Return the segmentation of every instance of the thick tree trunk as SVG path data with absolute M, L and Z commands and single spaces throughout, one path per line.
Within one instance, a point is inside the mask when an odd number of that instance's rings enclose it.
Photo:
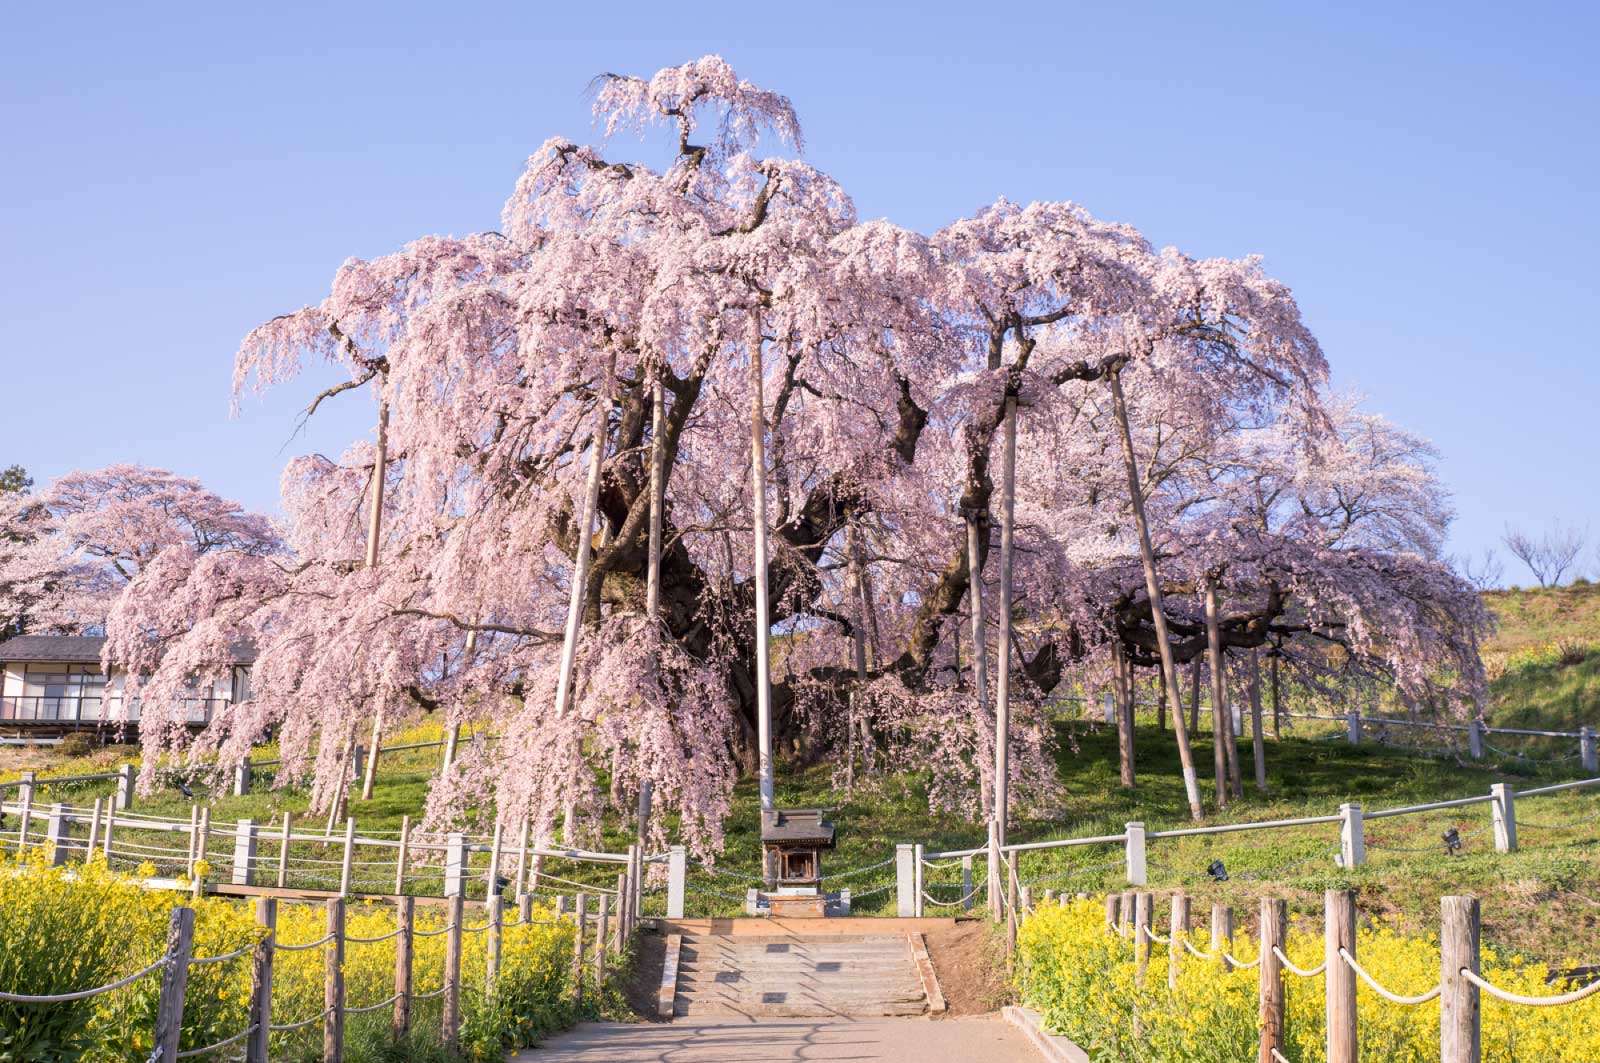
M 1158 672 L 1159 695 L 1157 701 L 1158 731 L 1166 731 L 1166 705 L 1167 697 L 1165 676 Z
M 1126 404 L 1120 382 L 1120 370 L 1113 370 L 1108 375 L 1122 446 L 1131 502 L 1139 537 L 1142 561 L 1163 674 L 1167 681 L 1167 689 L 1173 714 L 1186 795 L 1192 818 L 1198 820 L 1204 816 L 1188 729 L 1184 726 L 1177 696 L 1177 675 L 1161 595 L 1132 438 Z
M 1282 710 L 1280 698 L 1279 661 L 1281 648 L 1271 656 L 1271 693 L 1274 724 L 1274 737 L 1281 740 L 1282 724 Z
M 759 312 L 752 311 L 748 341 L 751 379 L 751 472 L 754 539 L 753 577 L 755 601 L 755 657 L 760 804 L 763 813 L 775 808 L 772 744 L 770 665 L 770 621 L 767 581 L 768 560 L 765 491 L 766 485 L 764 444 L 765 416 L 763 393 L 763 340 Z
M 997 645 L 995 764 L 995 820 L 999 844 L 1003 846 L 1007 840 L 1009 781 L 1009 744 L 1012 606 L 1012 571 L 1014 532 L 1014 503 L 1017 414 L 1015 396 L 1007 396 L 1005 410 L 1002 467 L 1000 588 L 999 592 Z
M 1130 676 L 1131 666 L 1119 644 L 1114 644 L 1115 680 L 1115 697 L 1117 708 L 1118 751 L 1121 786 L 1132 789 L 1136 784 L 1133 722 L 1134 718 L 1133 695 Z
M 1253 646 L 1250 651 L 1250 693 L 1252 728 L 1252 739 L 1256 787 L 1261 793 L 1268 790 L 1266 773 L 1258 651 Z
M 979 523 L 975 517 L 969 516 L 966 523 L 969 572 L 969 596 L 971 615 L 971 637 L 973 649 L 973 686 L 976 711 L 978 715 L 977 726 L 987 728 L 989 712 L 986 633 L 984 610 L 982 571 L 983 552 L 981 548 Z M 992 783 L 984 772 L 980 770 L 980 799 L 987 818 L 993 820 L 995 808 Z

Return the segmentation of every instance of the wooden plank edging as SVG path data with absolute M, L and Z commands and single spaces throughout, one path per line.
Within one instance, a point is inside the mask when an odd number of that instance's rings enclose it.
M 929 1013 L 944 1013 L 947 1009 L 947 1004 L 943 995 L 922 934 L 918 932 L 908 932 L 907 938 L 912 960 L 916 968 L 928 1005 Z
M 674 1016 L 676 989 L 682 939 L 681 934 L 668 934 L 666 941 L 661 982 L 658 995 L 657 1012 L 659 1017 L 670 1019 Z

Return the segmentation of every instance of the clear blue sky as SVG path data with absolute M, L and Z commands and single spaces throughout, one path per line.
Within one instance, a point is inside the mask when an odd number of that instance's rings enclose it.
M 319 299 L 342 259 L 381 254 L 418 235 L 490 229 L 525 156 L 551 134 L 590 138 L 585 83 L 603 70 L 643 74 L 716 51 L 747 77 L 792 97 L 806 129 L 810 160 L 843 180 L 861 212 L 927 231 L 994 199 L 1071 199 L 1195 255 L 1265 254 L 1270 271 L 1292 284 L 1343 385 L 1368 392 L 1373 407 L 1435 440 L 1460 513 L 1452 549 L 1474 551 L 1496 540 L 1504 522 L 1600 524 L 1600 365 L 1593 322 L 1600 282 L 1600 76 L 1597 5 L 1108 4 L 842 6 L 609 3 L 538 12 L 535 5 L 27 5 L 9 10 L 0 48 L 0 465 L 19 461 L 40 479 L 130 459 L 192 474 L 252 507 L 273 511 L 282 462 L 302 449 L 337 450 L 365 425 L 355 406 L 290 442 L 307 389 L 288 389 L 228 419 L 230 361 L 241 335 L 265 318 Z

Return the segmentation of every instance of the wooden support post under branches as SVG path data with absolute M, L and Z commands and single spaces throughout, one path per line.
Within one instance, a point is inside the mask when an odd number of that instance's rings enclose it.
M 1325 978 L 1327 1045 L 1327 1063 L 1358 1063 L 1359 1047 L 1357 1024 L 1356 975 L 1340 955 L 1341 948 L 1352 956 L 1356 954 L 1355 934 L 1356 926 L 1355 892 L 1348 890 L 1328 890 L 1325 894 Z
M 1204 817 L 1188 727 L 1184 725 L 1177 695 L 1177 674 L 1165 615 L 1134 448 L 1126 403 L 1120 381 L 1121 367 L 1115 367 L 1107 374 L 1122 448 L 1131 504 L 1139 537 L 1141 558 L 1163 676 L 1166 680 L 1183 774 L 1186 797 L 1192 818 L 1197 821 Z
M 983 551 L 980 542 L 980 526 L 976 514 L 969 514 L 966 519 L 967 545 L 969 572 L 969 605 L 971 616 L 973 687 L 974 702 L 980 727 L 987 724 L 989 710 L 986 621 L 985 623 L 982 567 Z M 993 821 L 993 784 L 980 772 L 980 798 L 987 815 Z M 999 877 L 991 874 L 990 895 L 992 914 L 999 915 L 994 902 L 998 895 Z
M 1222 651 L 1215 580 L 1208 574 L 1203 592 L 1209 662 L 1210 666 L 1216 795 L 1219 807 L 1227 808 L 1234 791 L 1231 779 L 1234 773 L 1233 761 L 1237 754 L 1232 736 L 1231 717 L 1226 701 L 1226 674 Z
M 1249 661 L 1250 674 L 1249 679 L 1252 743 L 1256 789 L 1262 793 L 1268 790 L 1266 769 L 1260 679 L 1259 657 L 1257 648 L 1251 647 Z
M 396 928 L 398 932 L 396 939 L 395 999 L 392 1017 L 392 1030 L 396 1040 L 403 1038 L 410 1028 L 414 965 L 414 921 L 415 899 L 408 896 L 398 897 L 396 905 Z
M 1260 1031 L 1257 1063 L 1276 1063 L 1273 1050 L 1282 1052 L 1286 1046 L 1285 1037 L 1286 1005 L 1282 964 L 1273 949 L 1287 950 L 1287 904 L 1284 900 L 1263 898 L 1260 906 L 1259 949 L 1259 1010 L 1258 1023 Z
M 581 892 L 575 897 L 573 955 L 571 972 L 573 1000 L 580 1004 L 583 997 L 585 942 L 587 916 L 587 895 Z
M 766 428 L 763 392 L 763 338 L 760 311 L 752 308 L 750 312 L 748 350 L 751 384 L 751 461 L 752 517 L 754 536 L 753 580 L 756 636 L 755 650 L 760 808 L 764 813 L 775 808 L 771 736 L 770 636 L 771 624 L 767 582 L 768 550 L 766 519 L 766 484 L 764 439 Z M 770 872 L 763 876 L 770 881 Z
M 997 624 L 997 662 L 995 682 L 995 758 L 994 783 L 995 817 L 1000 845 L 1006 845 L 1009 801 L 1009 747 L 1012 609 L 1012 572 L 1014 541 L 1014 503 L 1017 414 L 1015 396 L 1007 394 L 1003 430 L 1001 505 L 1001 539 L 1000 578 Z
M 1135 770 L 1133 689 L 1131 677 L 1131 665 L 1119 642 L 1113 644 L 1116 701 L 1118 709 L 1117 728 L 1120 780 L 1121 786 L 1132 789 L 1136 784 Z

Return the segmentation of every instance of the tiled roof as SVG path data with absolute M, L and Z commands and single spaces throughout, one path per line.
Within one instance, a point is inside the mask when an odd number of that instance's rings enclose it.
M 809 809 L 777 810 L 762 813 L 762 842 L 806 843 L 830 847 L 834 844 L 834 827 L 824 816 L 824 810 Z
M 106 640 L 102 637 L 81 636 L 23 635 L 0 643 L 0 661 L 31 662 L 98 663 Z

